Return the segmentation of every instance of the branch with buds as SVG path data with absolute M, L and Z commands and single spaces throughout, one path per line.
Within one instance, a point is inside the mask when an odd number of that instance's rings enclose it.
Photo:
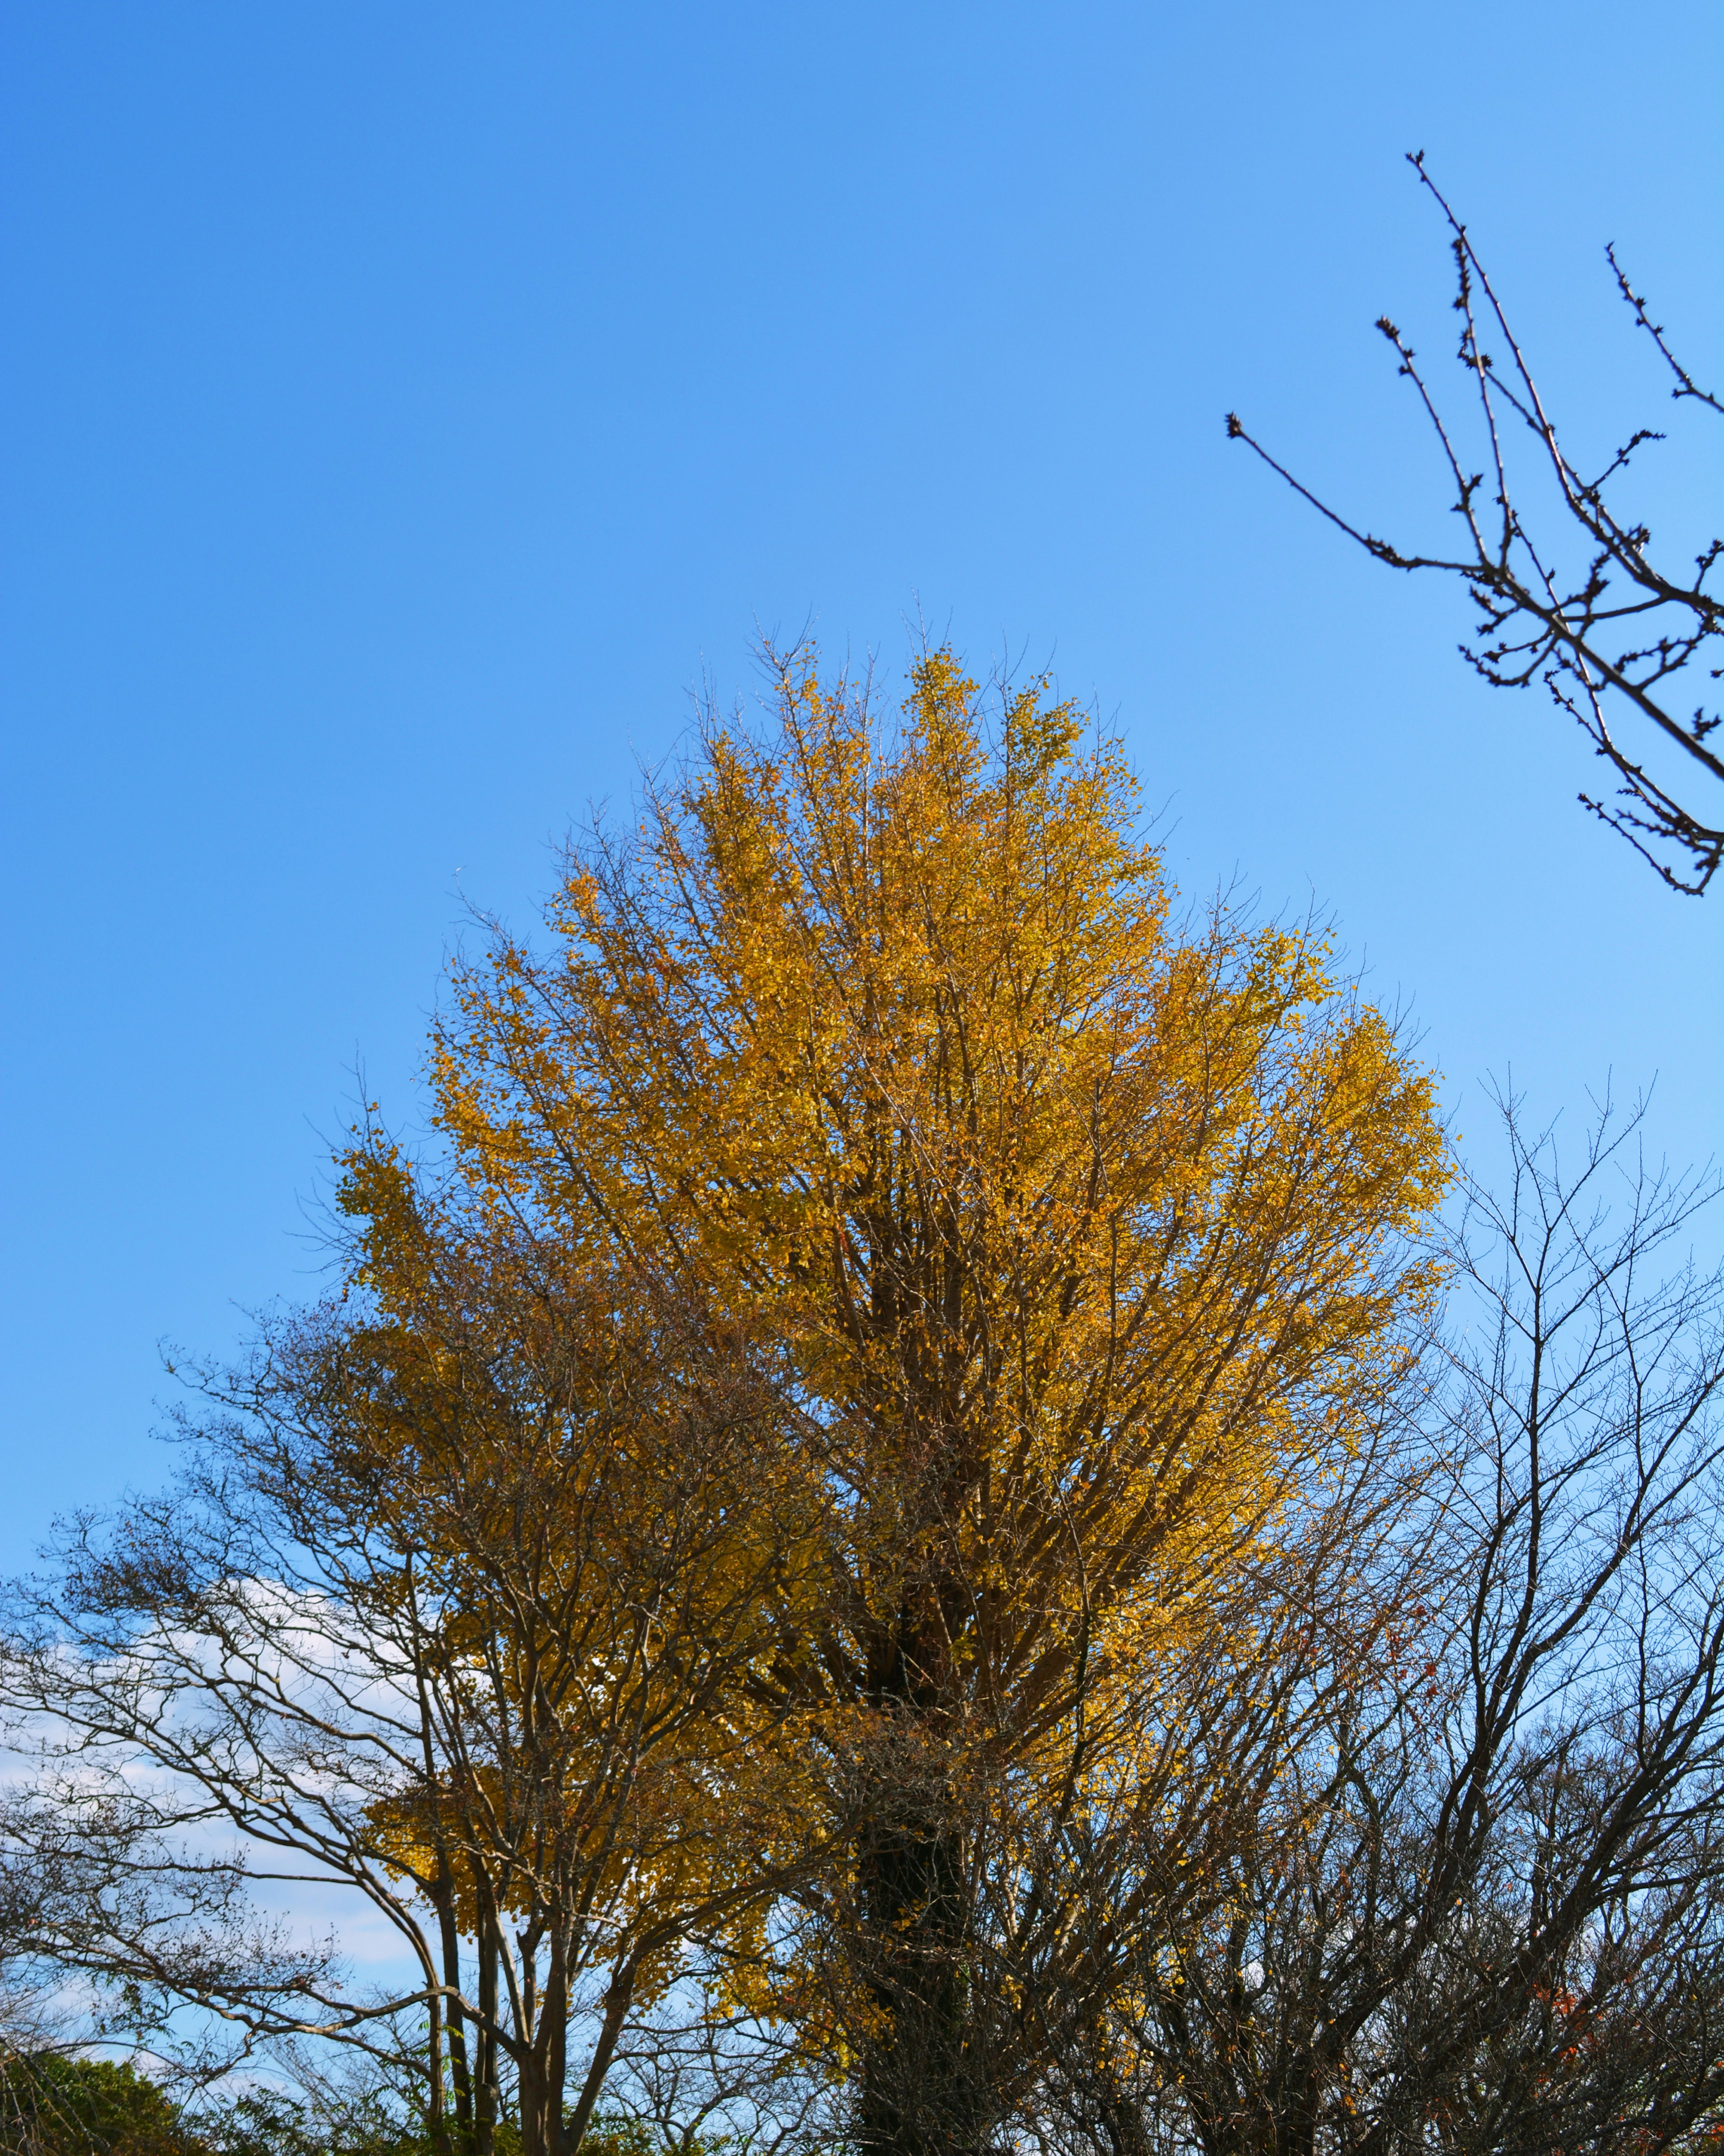
M 1392 569 L 1439 571 L 1463 581 L 1479 613 L 1472 637 L 1459 649 L 1491 686 L 1521 689 L 1539 680 L 1613 768 L 1618 783 L 1610 800 L 1581 793 L 1581 804 L 1628 839 L 1675 891 L 1702 894 L 1724 856 L 1724 818 L 1710 787 L 1724 784 L 1724 762 L 1712 741 L 1721 713 L 1703 701 L 1686 716 L 1678 705 L 1684 676 L 1724 677 L 1724 601 L 1709 584 L 1724 550 L 1724 537 L 1710 540 L 1688 570 L 1655 562 L 1649 526 L 1617 511 L 1607 497 L 1641 449 L 1664 436 L 1643 426 L 1590 478 L 1568 455 L 1496 290 L 1464 225 L 1426 171 L 1422 151 L 1408 159 L 1448 223 L 1460 327 L 1455 357 L 1470 380 L 1485 446 L 1482 469 L 1474 471 L 1406 336 L 1386 315 L 1375 326 L 1391 346 L 1434 434 L 1452 481 L 1466 544 L 1453 555 L 1408 551 L 1352 523 L 1298 480 L 1229 413 L 1226 428 L 1342 532 Z M 1535 534 L 1522 511 L 1516 455 L 1530 441 L 1535 463 L 1556 488 L 1557 524 L 1584 545 L 1581 561 L 1563 570 L 1547 533 Z M 1724 413 L 1720 398 L 1695 383 L 1610 249 L 1605 250 L 1621 295 L 1675 378 L 1672 398 Z M 1676 760 L 1664 777 L 1653 777 L 1637 744 L 1647 726 Z M 1485 336 L 1501 339 L 1506 365 L 1485 349 Z M 1620 740 L 1612 721 L 1621 713 L 1636 730 Z

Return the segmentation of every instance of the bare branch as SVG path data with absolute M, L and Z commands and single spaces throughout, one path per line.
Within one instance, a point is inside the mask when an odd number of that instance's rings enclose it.
M 1671 701 L 1679 677 L 1720 678 L 1724 603 L 1709 582 L 1724 551 L 1724 540 L 1712 539 L 1686 572 L 1655 564 L 1649 529 L 1612 508 L 1605 488 L 1627 473 L 1637 450 L 1663 438 L 1651 428 L 1636 429 L 1594 478 L 1584 478 L 1564 450 L 1503 305 L 1465 227 L 1416 153 L 1408 159 L 1448 224 L 1461 328 L 1455 355 L 1476 395 L 1499 522 L 1488 536 L 1477 513 L 1484 474 L 1472 472 L 1404 337 L 1387 316 L 1378 321 L 1437 441 L 1455 492 L 1449 507 L 1465 525 L 1469 549 L 1458 556 L 1405 548 L 1373 534 L 1338 513 L 1265 449 L 1232 413 L 1226 428 L 1342 533 L 1383 564 L 1403 571 L 1434 570 L 1461 580 L 1479 613 L 1474 636 L 1460 647 L 1468 662 L 1491 686 L 1520 688 L 1540 680 L 1615 773 L 1615 797 L 1578 796 L 1583 807 L 1625 837 L 1675 891 L 1703 893 L 1724 855 L 1724 825 L 1709 789 L 1724 783 L 1724 761 L 1709 743 L 1721 714 L 1704 700 L 1686 716 Z M 1553 537 L 1580 540 L 1583 556 L 1572 568 L 1558 570 L 1552 551 L 1537 541 L 1521 506 L 1512 440 L 1530 444 L 1558 499 Z M 1622 295 L 1677 378 L 1672 394 L 1718 413 L 1724 407 L 1687 374 L 1611 250 L 1606 252 Z M 1607 719 L 1606 700 L 1653 732 L 1649 745 L 1675 757 L 1672 777 L 1653 778 L 1644 756 L 1621 746 Z M 1506 368 L 1497 367 L 1480 340 L 1481 317 L 1508 354 Z M 1624 647 L 1616 638 L 1632 622 L 1634 641 Z

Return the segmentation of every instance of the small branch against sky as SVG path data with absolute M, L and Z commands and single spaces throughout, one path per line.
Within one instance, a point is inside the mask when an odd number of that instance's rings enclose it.
M 1386 314 L 1377 321 L 1438 443 L 1455 491 L 1449 507 L 1463 525 L 1463 543 L 1451 553 L 1407 548 L 1353 522 L 1296 477 L 1229 412 L 1226 429 L 1342 532 L 1386 567 L 1408 572 L 1433 570 L 1460 579 L 1478 612 L 1472 634 L 1459 646 L 1468 663 L 1492 687 L 1524 688 L 1539 680 L 1613 770 L 1609 794 L 1580 793 L 1581 804 L 1628 839 L 1674 891 L 1703 894 L 1724 855 L 1724 762 L 1714 739 L 1720 716 L 1714 685 L 1724 671 L 1724 605 L 1713 583 L 1724 540 L 1713 536 L 1686 565 L 1654 553 L 1650 527 L 1617 506 L 1619 490 L 1639 451 L 1664 434 L 1639 426 L 1599 469 L 1578 464 L 1565 448 L 1499 295 L 1464 225 L 1416 152 L 1408 160 L 1448 223 L 1460 326 L 1455 357 L 1469 378 L 1476 434 L 1465 437 L 1442 405 L 1406 336 Z M 1618 260 L 1614 245 L 1605 250 L 1621 296 L 1675 378 L 1671 398 L 1720 413 L 1724 405 L 1689 373 Z M 1547 498 L 1537 513 L 1525 506 L 1540 487 Z

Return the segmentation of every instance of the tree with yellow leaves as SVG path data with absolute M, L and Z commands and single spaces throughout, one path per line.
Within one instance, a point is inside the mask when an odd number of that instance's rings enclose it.
M 1170 1673 L 1251 1646 L 1242 1584 L 1308 1538 L 1314 1506 L 1366 1446 L 1434 1281 L 1408 1241 L 1438 1199 L 1447 1173 L 1429 1076 L 1409 1063 L 1390 1023 L 1337 979 L 1321 938 L 1218 911 L 1181 930 L 1119 750 L 1037 682 L 988 700 L 944 649 L 915 665 L 900 723 L 885 724 L 866 683 L 827 680 L 801 649 L 775 659 L 776 726 L 762 737 L 711 720 L 688 765 L 648 792 L 638 829 L 577 850 L 553 906 L 548 954 L 503 934 L 459 972 L 434 1060 L 438 1115 L 465 1188 L 536 1245 L 597 1255 L 721 1313 L 740 1352 L 772 1368 L 789 1460 L 779 1486 L 818 1511 L 819 1594 L 772 1595 L 769 1643 L 746 1676 L 784 1758 L 782 1830 L 810 1844 L 847 1832 L 842 1860 L 803 1873 L 779 1922 L 740 1940 L 738 1976 L 767 2011 L 794 2015 L 854 2088 L 858 2139 L 880 2150 L 981 2149 L 1019 2089 L 1054 1982 L 1102 1981 L 1111 1962 L 1059 1883 L 1070 1851 L 1106 1815 L 1143 1832 L 1150 1764 L 1183 1757 Z
M 747 1823 L 772 1794 L 757 1750 L 768 1718 L 740 1682 L 770 1647 L 772 1614 L 798 1599 L 803 1559 L 772 1393 L 693 1307 L 599 1257 L 522 1240 L 481 1209 L 442 1203 L 389 1147 L 361 1146 L 350 1157 L 342 1201 L 362 1226 L 353 1284 L 366 1291 L 369 1322 L 342 1334 L 320 1423 L 318 1465 L 341 1518 L 368 1510 L 406 1568 L 402 1588 L 423 1771 L 372 1807 L 380 1850 L 437 1909 L 457 2123 L 485 2147 L 495 2113 L 500 2051 L 510 2061 L 526 2156 L 573 2149 L 590 2122 L 624 2022 L 676 1975 L 683 1948 L 757 1901 L 772 1876 L 747 1853 L 763 1835 Z M 570 2054 L 571 2031 L 589 2014 L 597 2025 L 584 2061 Z M 470 1939 L 476 1999 L 463 1994 L 461 1939 Z
M 354 1150 L 342 1195 L 357 1229 L 341 1296 L 266 1325 L 247 1363 L 193 1374 L 213 1411 L 190 1418 L 191 1463 L 170 1495 L 70 1526 L 54 1573 L 13 1589 L 0 1696 L 43 1739 L 34 1788 L 8 1792 L 4 1855 L 50 1884 L 33 1934 L 44 1960 L 88 1971 L 123 1994 L 136 2033 L 174 2041 L 187 2005 L 237 2039 L 228 2064 L 273 2041 L 323 2039 L 410 2069 L 412 2105 L 449 2156 L 489 2156 L 507 2104 L 523 2156 L 569 2156 L 593 2118 L 621 2030 L 679 1971 L 682 1953 L 772 1887 L 752 1813 L 771 1794 L 752 1745 L 771 1717 L 741 1681 L 772 1649 L 774 1614 L 803 1599 L 772 1398 L 697 1310 L 581 1253 L 526 1245 L 501 1222 L 368 1142 Z M 344 1891 L 393 1932 L 408 1971 L 392 1992 L 354 1981 L 331 1943 L 309 1942 L 257 1916 L 259 1885 L 285 1876 Z

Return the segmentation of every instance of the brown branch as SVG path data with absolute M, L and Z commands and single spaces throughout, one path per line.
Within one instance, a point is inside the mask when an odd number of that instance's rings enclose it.
M 1415 152 L 1408 159 L 1447 222 L 1462 325 L 1455 357 L 1473 382 L 1502 521 L 1499 537 L 1488 542 L 1475 509 L 1484 474 L 1472 473 L 1408 343 L 1387 316 L 1376 325 L 1396 352 L 1398 372 L 1411 382 L 1456 488 L 1450 508 L 1466 525 L 1473 551 L 1468 558 L 1406 549 L 1358 526 L 1302 482 L 1229 413 L 1226 429 L 1344 536 L 1388 567 L 1408 572 L 1429 570 L 1460 579 L 1480 610 L 1480 624 L 1461 654 L 1491 686 L 1519 688 L 1541 680 L 1555 703 L 1577 721 L 1618 774 L 1619 807 L 1583 793 L 1581 803 L 1627 839 L 1674 891 L 1701 894 L 1724 858 L 1724 820 L 1648 773 L 1643 762 L 1614 739 L 1599 696 L 1608 690 L 1661 738 L 1703 785 L 1724 783 L 1724 759 L 1708 744 L 1721 715 L 1703 705 L 1686 719 L 1670 703 L 1665 685 L 1691 667 L 1716 681 L 1724 668 L 1706 663 L 1724 639 L 1724 603 L 1707 585 L 1724 548 L 1716 538 L 1696 558 L 1692 577 L 1666 574 L 1650 559 L 1648 529 L 1615 516 L 1604 495 L 1641 447 L 1663 438 L 1651 428 L 1636 429 L 1596 478 L 1583 480 L 1565 452 L 1505 308 L 1464 226 Z M 1566 586 L 1516 506 L 1510 451 L 1499 418 L 1498 403 L 1534 441 L 1556 481 L 1569 527 L 1584 536 L 1589 552 L 1584 572 Z M 1607 253 L 1623 295 L 1678 379 L 1673 396 L 1724 410 L 1683 368 L 1609 249 Z M 1624 621 L 1644 618 L 1658 632 L 1630 649 L 1607 649 L 1602 639 Z M 1481 344 L 1476 291 L 1511 361 L 1506 372 L 1496 367 Z

